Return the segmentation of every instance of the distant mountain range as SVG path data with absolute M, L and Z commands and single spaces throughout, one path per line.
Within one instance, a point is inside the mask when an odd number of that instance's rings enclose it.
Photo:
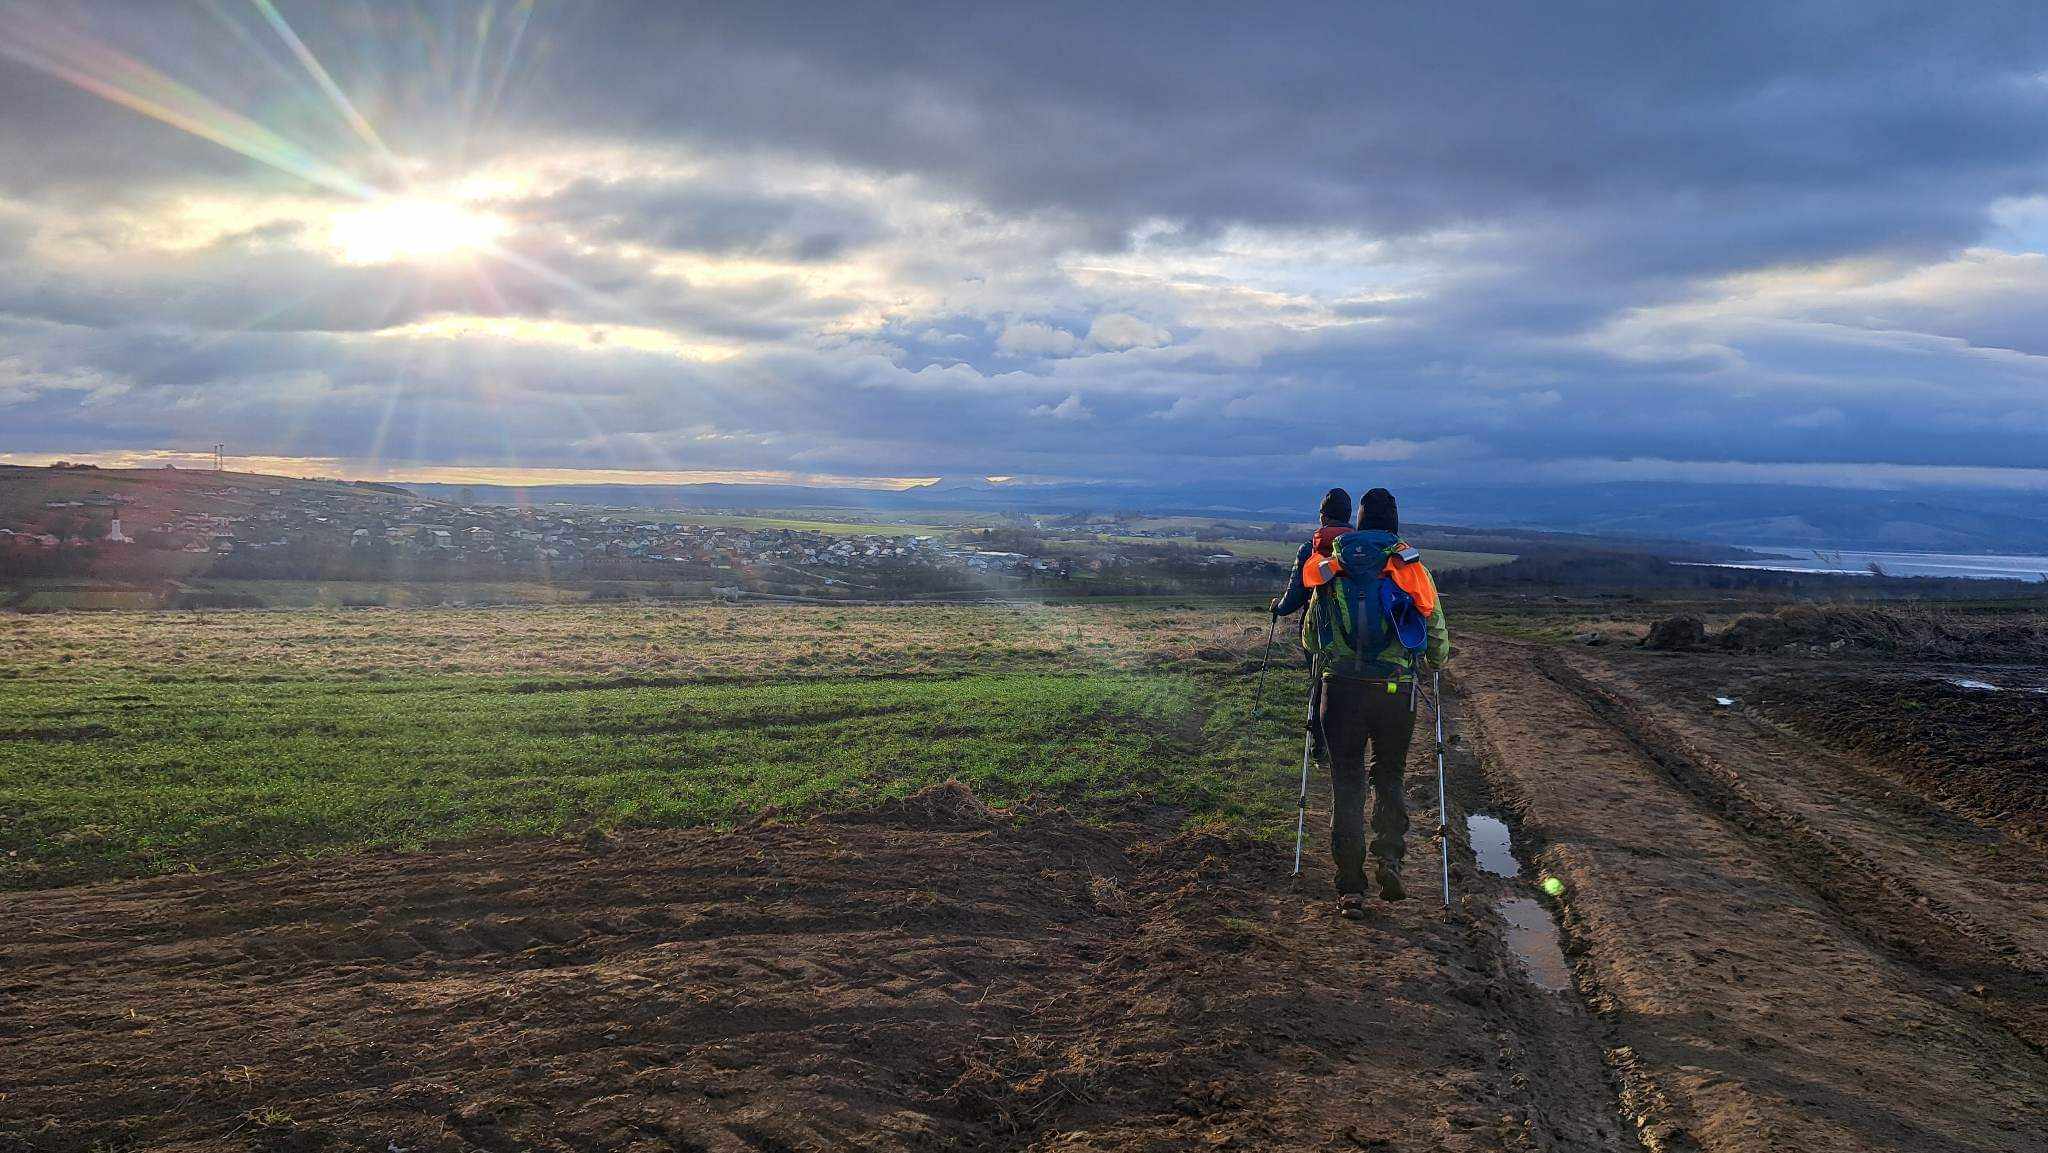
M 1418 510 L 1438 519 L 1455 515 L 1464 523 L 1552 529 L 1606 535 L 1653 536 L 1738 545 L 1778 545 L 1907 551 L 2030 554 L 2048 553 L 2048 505 L 2039 494 L 2001 490 L 1884 491 L 1795 486 L 1613 483 L 1576 486 L 1448 489 L 1430 492 Z
M 1481 528 L 1513 528 L 1729 544 L 1994 553 L 2048 553 L 2048 511 L 2038 494 L 2000 490 L 1885 491 L 1793 486 L 1656 483 L 1606 483 L 1577 485 L 1457 486 L 1412 485 L 1400 491 L 1404 520 Z M 977 478 L 953 478 L 907 490 L 745 484 L 472 486 L 415 483 L 405 487 L 431 498 L 495 504 L 558 503 L 630 508 L 729 510 L 841 509 L 900 515 L 942 511 L 1031 513 L 1130 512 L 1234 518 L 1257 522 L 1306 520 L 1322 495 L 1319 487 L 1265 483 L 1170 486 L 1105 483 L 997 483 Z

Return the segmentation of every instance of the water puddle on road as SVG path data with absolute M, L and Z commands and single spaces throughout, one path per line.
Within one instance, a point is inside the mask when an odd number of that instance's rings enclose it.
M 1570 970 L 1562 951 L 1559 929 L 1547 908 L 1531 897 L 1511 896 L 1499 899 L 1494 907 L 1508 927 L 1504 939 L 1527 979 L 1546 992 L 1562 992 L 1571 989 Z M 1510 831 L 1506 823 L 1495 816 L 1474 813 L 1467 816 L 1468 837 L 1480 867 L 1490 874 L 1511 879 L 1520 876 L 1521 864 L 1512 852 Z
M 1510 831 L 1506 823 L 1489 814 L 1468 814 L 1468 837 L 1478 862 L 1483 870 L 1497 876 L 1512 878 L 1520 873 L 1520 864 L 1512 853 Z
M 1980 679 L 1964 677 L 1948 677 L 1943 679 L 1949 684 L 1965 690 L 1998 692 L 2002 691 L 2001 686 Z
M 1506 943 L 1521 965 L 1524 973 L 1537 987 L 1548 992 L 1562 992 L 1571 988 L 1570 969 L 1562 951 L 1559 931 L 1548 910 L 1533 898 L 1507 897 L 1497 902 L 1495 908 L 1507 923 Z
M 2048 696 L 2048 683 L 2040 683 L 2042 670 L 2040 666 L 2026 668 L 2004 667 L 1995 674 L 1988 672 L 1980 676 L 1957 674 L 1934 674 L 1931 678 L 1944 684 L 1970 692 L 1996 693 L 2009 691 Z M 1996 682 L 1987 678 L 1998 675 L 2000 680 Z

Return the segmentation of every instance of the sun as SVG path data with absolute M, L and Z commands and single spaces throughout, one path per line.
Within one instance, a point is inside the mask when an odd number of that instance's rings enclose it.
M 401 262 L 431 262 L 487 248 L 508 229 L 505 221 L 494 214 L 471 207 L 459 201 L 400 196 L 383 198 L 337 212 L 330 222 L 329 241 L 341 259 L 350 264 L 381 264 Z

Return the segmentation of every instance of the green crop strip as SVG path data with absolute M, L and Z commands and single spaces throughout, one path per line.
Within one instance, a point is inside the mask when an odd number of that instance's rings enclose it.
M 405 846 L 494 834 L 555 835 L 586 829 L 730 824 L 771 807 L 789 815 L 866 806 L 956 777 L 993 805 L 1036 797 L 1090 817 L 1152 816 L 1182 821 L 1271 819 L 1290 806 L 1284 722 L 1248 727 L 1245 678 L 1200 670 L 1161 672 L 990 673 L 950 677 L 658 684 L 463 676 L 227 681 L 126 677 L 0 680 L 0 885 L 46 884 L 265 860 L 354 847 Z

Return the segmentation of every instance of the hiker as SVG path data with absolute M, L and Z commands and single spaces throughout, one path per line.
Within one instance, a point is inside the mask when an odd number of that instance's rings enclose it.
M 1309 590 L 1303 585 L 1303 570 L 1311 555 L 1329 556 L 1336 538 L 1350 531 L 1352 504 L 1350 495 L 1344 488 L 1332 488 L 1325 494 L 1319 509 L 1320 524 L 1312 538 L 1299 552 L 1285 595 L 1273 601 L 1269 607 L 1274 618 L 1290 615 L 1300 609 L 1309 596 Z
M 1356 532 L 1330 525 L 1330 511 L 1350 504 L 1342 490 L 1332 490 L 1324 503 L 1324 524 L 1302 549 L 1286 596 L 1272 606 L 1277 616 L 1306 604 L 1302 645 L 1313 655 L 1313 715 L 1318 743 L 1327 753 L 1333 792 L 1331 835 L 1340 913 L 1361 916 L 1367 889 L 1364 868 L 1367 850 L 1364 812 L 1368 746 L 1373 757 L 1369 777 L 1374 799 L 1371 851 L 1380 895 L 1387 900 L 1405 900 L 1400 872 L 1409 822 L 1403 788 L 1405 759 L 1412 740 L 1418 657 L 1441 668 L 1451 651 L 1445 618 L 1433 581 L 1417 552 L 1400 539 L 1396 498 L 1386 489 L 1375 487 L 1359 499 Z

